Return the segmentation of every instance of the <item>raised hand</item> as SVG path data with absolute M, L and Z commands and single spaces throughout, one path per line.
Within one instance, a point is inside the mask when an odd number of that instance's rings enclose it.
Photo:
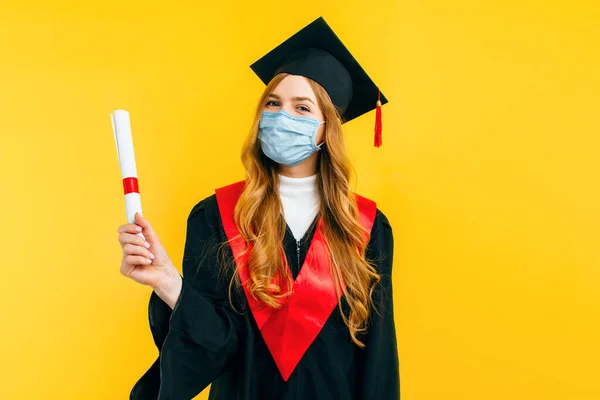
M 151 287 L 156 290 L 164 287 L 168 285 L 179 277 L 179 273 L 173 265 L 167 253 L 149 222 L 138 213 L 135 213 L 135 223 L 122 225 L 118 228 L 119 236 L 118 238 L 123 250 L 123 255 L 120 270 L 121 274 L 137 282 Z M 138 235 L 140 232 L 145 236 L 146 240 Z

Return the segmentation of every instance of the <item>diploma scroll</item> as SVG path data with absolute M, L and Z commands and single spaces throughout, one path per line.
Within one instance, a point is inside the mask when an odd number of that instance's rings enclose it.
M 124 191 L 127 223 L 135 223 L 134 215 L 137 211 L 143 216 L 139 190 L 137 173 L 134 150 L 131 129 L 129 113 L 124 110 L 115 110 L 111 115 L 112 125 L 120 167 Z M 144 237 L 140 232 L 139 236 Z

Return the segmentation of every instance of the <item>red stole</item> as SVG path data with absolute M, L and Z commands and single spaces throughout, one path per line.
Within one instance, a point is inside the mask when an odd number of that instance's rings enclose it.
M 298 363 L 337 305 L 339 298 L 335 291 L 333 279 L 330 273 L 331 261 L 322 230 L 322 219 L 318 220 L 316 229 L 303 265 L 292 287 L 292 295 L 284 301 L 279 309 L 267 307 L 251 296 L 247 286 L 250 276 L 247 263 L 252 244 L 248 244 L 249 251 L 242 255 L 247 244 L 240 236 L 234 220 L 234 212 L 235 206 L 244 188 L 245 180 L 215 190 L 221 218 L 226 235 L 229 240 L 248 303 L 267 346 L 284 380 L 287 381 Z M 376 214 L 376 204 L 372 201 L 356 194 L 360 223 L 370 233 Z M 368 237 L 365 233 L 364 238 L 366 243 Z

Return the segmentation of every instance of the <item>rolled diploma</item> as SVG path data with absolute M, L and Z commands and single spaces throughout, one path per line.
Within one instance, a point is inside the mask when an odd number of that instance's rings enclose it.
M 142 215 L 141 199 L 138 187 L 138 180 L 131 129 L 129 113 L 124 110 L 115 110 L 111 115 L 113 130 L 117 151 L 123 183 L 125 200 L 127 223 L 135 223 L 134 215 L 137 211 Z M 140 232 L 139 236 L 144 237 Z

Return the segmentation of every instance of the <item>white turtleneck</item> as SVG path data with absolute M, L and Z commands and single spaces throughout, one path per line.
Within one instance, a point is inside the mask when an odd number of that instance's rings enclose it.
M 284 176 L 279 174 L 280 183 L 279 188 L 280 197 L 283 208 L 283 215 L 297 241 L 302 238 L 318 213 L 320 205 L 320 201 L 316 183 L 317 174 L 302 178 L 295 178 Z

